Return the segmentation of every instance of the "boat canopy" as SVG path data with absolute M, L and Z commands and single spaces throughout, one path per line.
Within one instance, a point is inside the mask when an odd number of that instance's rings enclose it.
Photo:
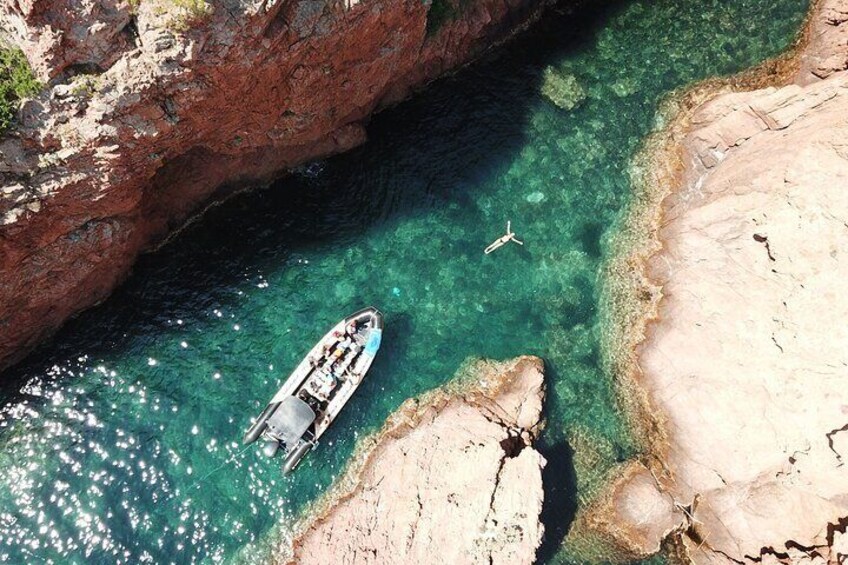
M 291 396 L 285 398 L 269 419 L 267 425 L 267 430 L 269 434 L 284 442 L 289 447 L 294 447 L 315 420 L 316 415 L 309 405 L 298 397 Z

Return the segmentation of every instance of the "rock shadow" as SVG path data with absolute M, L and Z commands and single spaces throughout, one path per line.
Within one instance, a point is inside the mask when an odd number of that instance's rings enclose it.
M 560 549 L 575 517 L 578 505 L 577 478 L 573 461 L 574 451 L 567 442 L 563 441 L 549 446 L 540 446 L 539 450 L 548 462 L 542 474 L 545 496 L 540 517 L 545 529 L 543 540 L 537 551 L 537 563 L 549 563 Z

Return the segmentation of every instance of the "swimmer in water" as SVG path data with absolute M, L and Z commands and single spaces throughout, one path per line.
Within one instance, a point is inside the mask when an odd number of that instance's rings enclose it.
M 489 254 L 511 241 L 523 246 L 523 242 L 515 238 L 515 233 L 511 229 L 511 221 L 508 221 L 507 225 L 506 234 L 496 240 L 484 249 L 484 254 Z

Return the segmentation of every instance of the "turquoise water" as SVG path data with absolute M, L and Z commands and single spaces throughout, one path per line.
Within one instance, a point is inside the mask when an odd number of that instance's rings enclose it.
M 160 251 L 141 260 L 132 278 L 107 303 L 71 322 L 55 341 L 5 376 L 0 394 L 0 561 L 13 563 L 216 562 L 231 559 L 251 542 L 261 541 L 275 524 L 287 525 L 340 474 L 357 437 L 375 429 L 405 399 L 446 381 L 468 356 L 508 357 L 523 353 L 541 354 L 548 364 L 549 390 L 544 448 L 551 462 L 546 472 L 548 536 L 542 557 L 554 561 L 569 558 L 555 553 L 575 506 L 565 433 L 577 428 L 612 446 L 611 459 L 624 459 L 632 450 L 600 362 L 598 334 L 598 275 L 609 231 L 629 197 L 628 161 L 653 126 L 658 101 L 671 90 L 707 76 L 738 71 L 782 50 L 790 43 L 807 7 L 806 0 L 645 1 L 568 14 L 552 11 L 538 27 L 487 60 L 434 85 L 412 100 L 377 117 L 369 127 L 370 143 L 349 154 L 307 167 L 271 188 L 243 195 L 213 210 Z M 367 380 L 321 445 L 290 478 L 281 477 L 280 465 L 238 445 L 245 428 L 312 344 L 340 318 L 370 303 L 387 315 L 383 347 Z M 502 233 L 508 219 L 525 246 L 511 244 L 486 257 L 481 250 Z M 559 105 L 539 93 L 550 92 Z

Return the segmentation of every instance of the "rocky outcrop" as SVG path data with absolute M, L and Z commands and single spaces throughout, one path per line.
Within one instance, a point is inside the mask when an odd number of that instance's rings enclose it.
M 812 18 L 809 43 L 790 84 L 747 92 L 726 92 L 688 110 L 677 120 L 659 164 L 671 172 L 657 225 L 658 250 L 647 262 L 646 275 L 660 297 L 656 314 L 638 351 L 636 382 L 646 390 L 657 442 L 647 464 L 615 484 L 610 504 L 593 509 L 601 529 L 637 556 L 653 553 L 668 535 L 685 558 L 697 563 L 843 563 L 848 557 L 848 466 L 844 465 L 848 452 L 848 299 L 842 289 L 848 274 L 848 112 L 848 1 L 822 0 Z
M 685 523 L 687 510 L 676 502 L 672 495 L 663 488 L 653 472 L 640 462 L 635 460 L 627 463 L 613 475 L 613 481 L 579 518 L 575 528 L 582 533 L 589 532 L 601 534 L 601 539 L 613 541 L 613 548 L 605 558 L 614 561 L 617 555 L 633 558 L 643 558 L 661 551 L 664 541 L 671 535 L 680 531 Z
M 23 0 L 4 3 L 0 26 L 15 44 L 21 47 L 27 55 L 34 72 L 43 80 L 50 80 L 70 67 L 86 68 L 101 71 L 109 67 L 134 45 L 134 24 L 132 3 L 128 1 L 103 0 Z
M 539 519 L 543 498 L 541 471 L 546 461 L 531 445 L 539 430 L 544 389 L 541 359 L 523 357 L 504 363 L 479 362 L 471 367 L 462 382 L 404 403 L 375 437 L 367 441 L 359 463 L 349 469 L 325 510 L 309 522 L 294 539 L 292 563 L 356 563 L 405 564 L 482 563 L 509 564 L 532 563 L 544 531 Z
M 85 1 L 69 3 L 62 0 L 32 0 L 7 3 L 0 7 L 0 27 L 24 49 L 41 78 L 54 80 L 41 96 L 23 105 L 19 128 L 0 141 L 0 368 L 14 360 L 71 315 L 103 299 L 125 277 L 138 254 L 154 245 L 209 201 L 245 184 L 264 181 L 299 163 L 349 149 L 365 140 L 364 122 L 374 111 L 404 98 L 414 88 L 469 60 L 528 22 L 543 8 L 541 0 L 479 0 L 455 3 L 453 18 L 427 30 L 430 2 L 418 0 L 317 1 L 247 0 L 207 3 L 202 0 Z

